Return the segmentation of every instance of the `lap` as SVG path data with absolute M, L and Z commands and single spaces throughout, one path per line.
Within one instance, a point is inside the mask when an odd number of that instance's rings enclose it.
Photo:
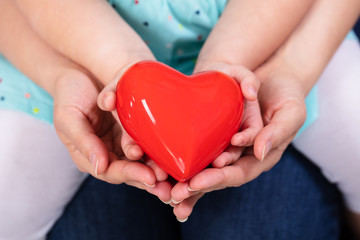
M 317 168 L 308 162 L 305 158 L 290 147 L 280 162 L 271 170 L 250 183 L 238 188 L 231 188 L 207 194 L 199 201 L 188 221 L 183 224 L 178 223 L 173 216 L 171 207 L 165 205 L 156 198 L 143 191 L 123 185 L 117 186 L 107 184 L 91 178 L 86 183 L 58 222 L 49 236 L 49 240 L 74 239 L 178 239 L 290 239 L 337 239 L 339 234 L 339 201 L 336 188 L 324 179 Z
M 290 147 L 276 166 L 268 172 L 264 173 L 254 180 L 238 188 L 230 188 L 210 194 L 201 199 L 189 220 L 183 226 L 183 235 L 185 240 L 216 239 L 265 239 L 269 240 L 274 239 L 280 240 L 295 239 L 338 239 L 339 231 L 339 222 L 338 195 L 336 189 L 323 178 L 318 169 L 311 164 L 300 154 Z

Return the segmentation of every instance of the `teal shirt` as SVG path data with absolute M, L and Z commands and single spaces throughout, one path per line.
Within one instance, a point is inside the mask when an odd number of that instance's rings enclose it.
M 158 0 L 154 1 L 136 0 L 109 0 L 109 2 L 124 19 L 142 38 L 147 44 L 158 60 L 186 74 L 191 74 L 201 47 L 219 18 L 226 5 L 227 0 Z M 52 98 L 48 93 L 31 81 L 0 55 L 0 108 L 17 110 L 25 112 L 30 115 L 52 124 L 53 122 L 53 102 Z M 308 126 L 316 119 L 318 112 L 316 103 L 317 99 L 316 88 L 314 88 L 307 97 L 306 102 L 308 114 L 304 127 Z M 350 39 L 355 36 L 349 35 Z

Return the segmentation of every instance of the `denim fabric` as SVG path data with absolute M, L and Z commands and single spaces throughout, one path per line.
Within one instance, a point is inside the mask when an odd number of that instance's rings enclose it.
M 86 182 L 66 210 L 49 235 L 49 240 L 97 240 L 154 239 L 159 240 L 166 239 L 203 240 L 241 239 L 250 240 L 255 239 L 276 240 L 303 239 L 325 240 L 338 239 L 340 230 L 340 200 L 336 188 L 324 179 L 317 168 L 290 146 L 280 162 L 271 170 L 263 174 L 255 180 L 238 188 L 231 188 L 206 194 L 196 205 L 194 211 L 187 222 L 182 224 L 178 223 L 173 216 L 171 207 L 164 204 L 154 197 L 143 191 L 124 185 L 112 185 L 90 178 Z
M 360 20 L 358 20 L 354 27 L 354 30 L 359 39 L 360 39 Z

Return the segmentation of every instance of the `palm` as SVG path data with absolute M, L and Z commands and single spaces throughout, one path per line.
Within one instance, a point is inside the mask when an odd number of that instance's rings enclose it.
M 83 74 L 76 73 L 79 77 L 63 78 L 58 81 L 56 87 L 56 92 L 54 98 L 54 123 L 59 136 L 67 148 L 73 160 L 79 169 L 105 181 L 116 184 L 124 183 L 144 189 L 157 196 L 164 201 L 169 201 L 170 197 L 170 184 L 166 182 L 157 183 L 156 187 L 147 187 L 154 184 L 157 180 L 153 169 L 138 161 L 131 161 L 125 158 L 121 145 L 125 134 L 111 112 L 106 112 L 99 109 L 96 101 L 100 90 L 99 86 L 87 76 Z M 91 156 L 95 154 L 96 158 L 96 163 L 91 161 Z
M 189 216 L 198 199 L 206 192 L 224 188 L 230 186 L 239 186 L 254 179 L 263 172 L 273 167 L 279 160 L 284 151 L 293 138 L 305 119 L 305 108 L 303 91 L 299 82 L 294 76 L 285 74 L 281 72 L 278 76 L 274 74 L 264 81 L 260 89 L 258 96 L 259 101 L 265 126 L 256 137 L 254 145 L 254 153 L 250 151 L 240 158 L 236 158 L 236 153 L 231 156 L 233 159 L 232 164 L 218 169 L 214 168 L 206 169 L 191 180 L 189 185 L 184 184 L 179 184 L 172 190 L 172 196 L 176 195 L 177 199 L 184 199 L 174 210 L 176 215 L 182 218 Z M 262 157 L 263 148 L 270 139 L 272 144 L 272 148 L 261 163 L 254 155 Z M 191 192 L 185 190 L 189 186 L 193 189 L 199 189 L 199 191 Z

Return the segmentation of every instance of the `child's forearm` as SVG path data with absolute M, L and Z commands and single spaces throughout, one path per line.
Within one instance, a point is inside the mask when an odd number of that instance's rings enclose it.
M 122 68 L 133 62 L 146 59 L 154 59 L 153 55 L 141 38 L 130 28 L 105 0 L 86 0 L 75 1 L 71 0 L 53 1 L 27 0 L 18 0 L 17 4 L 24 14 L 30 21 L 36 31 L 51 45 L 66 56 L 83 66 L 91 72 L 104 84 L 109 83 Z
M 210 62 L 226 62 L 231 64 L 242 65 L 253 70 L 270 56 L 281 44 L 301 20 L 313 2 L 313 0 L 297 0 L 293 1 L 283 0 L 257 0 L 253 1 L 237 0 L 230 0 L 227 6 L 202 49 L 198 59 L 198 69 Z
M 19 11 L 12 0 L 4 0 L 0 2 L 0 52 L 21 71 L 31 79 L 42 87 L 53 96 L 55 80 L 66 71 L 68 71 L 79 68 L 70 61 L 59 54 L 51 48 L 35 33 Z
M 273 65 L 273 68 L 278 68 L 283 69 L 296 75 L 300 80 L 304 88 L 304 92 L 306 95 L 317 80 L 346 35 L 353 26 L 359 16 L 360 10 L 360 1 L 356 0 L 317 0 L 313 7 L 303 21 L 282 47 L 277 52 L 268 63 Z

